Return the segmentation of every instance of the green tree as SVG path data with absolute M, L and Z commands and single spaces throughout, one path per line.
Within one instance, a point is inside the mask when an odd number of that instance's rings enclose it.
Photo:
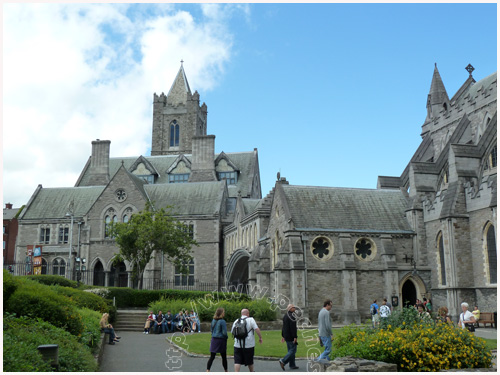
M 132 215 L 130 219 L 127 223 L 113 223 L 110 228 L 110 233 L 115 239 L 117 245 L 119 246 L 120 252 L 115 258 L 117 260 L 126 260 L 132 263 L 134 280 L 139 280 L 139 289 L 142 289 L 142 282 L 144 270 L 147 264 L 155 255 L 164 254 L 168 261 L 181 268 L 182 272 L 187 273 L 187 269 L 186 265 L 192 258 L 190 252 L 192 245 L 197 245 L 196 241 L 192 239 L 187 226 L 172 216 L 171 207 L 155 209 L 151 203 L 147 203 L 144 210 Z

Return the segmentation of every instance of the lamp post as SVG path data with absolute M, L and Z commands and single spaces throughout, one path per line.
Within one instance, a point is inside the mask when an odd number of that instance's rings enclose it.
M 72 241 L 74 215 L 72 211 L 70 211 L 64 216 L 72 218 L 71 219 L 71 221 L 69 235 L 69 252 L 68 267 L 69 277 L 70 281 L 72 279 L 71 264 Z

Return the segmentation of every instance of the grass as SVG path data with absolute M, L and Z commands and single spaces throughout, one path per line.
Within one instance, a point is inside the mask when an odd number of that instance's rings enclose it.
M 281 343 L 281 331 L 261 331 L 263 339 L 263 343 L 259 345 L 257 334 L 256 337 L 255 356 L 260 356 L 281 358 L 286 354 L 287 350 L 286 343 Z M 208 331 L 207 333 L 200 333 L 188 334 L 184 336 L 178 336 L 174 338 L 174 343 L 186 350 L 192 353 L 210 355 L 209 349 L 210 345 L 211 335 Z M 320 346 L 317 339 L 313 339 L 317 333 L 317 329 L 309 330 L 298 330 L 298 344 L 296 357 L 314 357 L 320 354 L 324 350 Z M 227 343 L 227 355 L 232 356 L 234 352 L 234 340 L 230 334 Z
M 281 331 L 275 330 L 273 331 L 261 331 L 263 338 L 263 343 L 259 345 L 257 334 L 256 339 L 255 355 L 260 356 L 280 358 L 284 356 L 287 352 L 286 343 L 281 343 Z M 176 336 L 173 342 L 191 353 L 210 355 L 209 349 L 210 345 L 211 335 L 209 332 L 203 333 L 188 334 L 184 336 Z M 317 333 L 317 329 L 312 329 L 308 330 L 298 330 L 298 344 L 296 356 L 297 358 L 315 357 L 320 354 L 323 350 L 318 341 L 313 339 Z M 233 346 L 235 341 L 230 334 L 227 344 L 227 355 L 232 356 L 234 352 Z M 497 348 L 497 339 L 485 339 L 488 350 L 492 350 Z M 333 333 L 334 337 L 341 331 L 338 329 L 333 329 Z

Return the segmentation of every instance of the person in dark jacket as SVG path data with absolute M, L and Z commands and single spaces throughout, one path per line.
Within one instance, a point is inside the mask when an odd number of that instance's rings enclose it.
M 228 340 L 226 321 L 224 320 L 225 312 L 224 308 L 217 308 L 211 324 L 211 329 L 212 335 L 210 347 L 210 351 L 211 355 L 208 361 L 207 366 L 207 372 L 210 372 L 211 367 L 217 353 L 221 353 L 223 367 L 225 372 L 228 372 L 227 358 L 226 354 L 227 350 L 227 338 Z
M 286 342 L 288 351 L 284 358 L 280 359 L 279 362 L 282 370 L 285 370 L 285 365 L 289 363 L 289 369 L 298 369 L 295 363 L 295 356 L 298 344 L 297 339 L 297 319 L 295 314 L 296 307 L 291 304 L 287 305 L 287 313 L 283 316 L 282 337 L 281 343 Z

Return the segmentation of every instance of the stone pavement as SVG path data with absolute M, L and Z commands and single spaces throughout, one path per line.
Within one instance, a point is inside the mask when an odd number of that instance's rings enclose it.
M 184 372 L 205 372 L 208 358 L 202 356 L 192 357 L 174 348 L 166 339 L 172 334 L 154 334 L 146 335 L 141 332 L 122 331 L 116 333 L 121 337 L 120 342 L 113 345 L 105 344 L 100 371 L 105 372 L 163 372 L 167 371 Z M 255 360 L 255 372 L 282 372 L 277 360 Z M 497 330 L 490 328 L 480 328 L 476 330 L 476 335 L 480 337 L 497 339 Z M 223 372 L 221 357 L 218 354 L 212 366 L 211 372 Z M 307 372 L 307 360 L 296 360 L 299 370 L 290 370 L 286 368 L 287 372 Z M 232 358 L 228 358 L 228 371 L 234 371 L 234 362 Z M 248 372 L 248 368 L 243 366 L 241 372 Z M 258 346 L 255 355 L 259 355 Z

